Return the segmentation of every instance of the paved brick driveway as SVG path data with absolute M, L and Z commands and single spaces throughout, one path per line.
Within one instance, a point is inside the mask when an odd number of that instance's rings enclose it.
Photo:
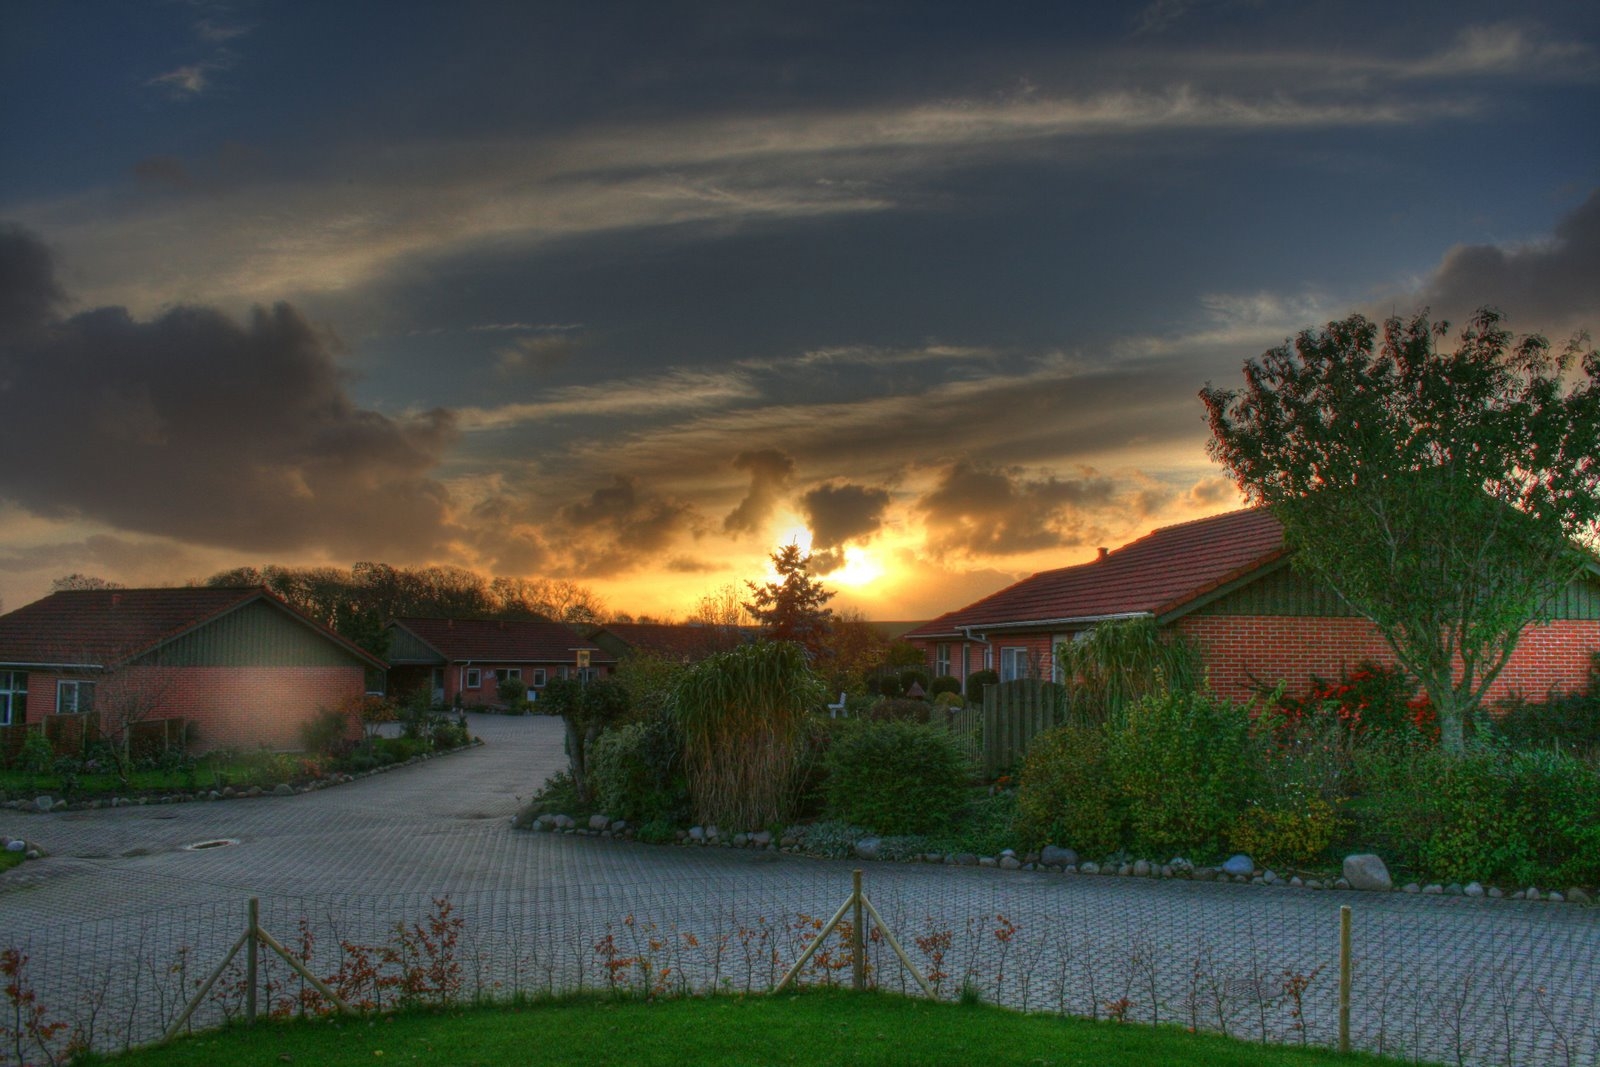
M 512 831 L 508 824 L 522 797 L 565 763 L 558 720 L 474 715 L 470 727 L 487 745 L 309 795 L 28 816 L 0 813 L 0 831 L 34 838 L 53 854 L 0 877 L 0 945 L 30 941 L 58 958 L 74 940 L 123 945 L 129 929 L 153 915 L 216 914 L 235 925 L 245 897 L 258 895 L 278 923 L 325 905 L 392 923 L 393 910 L 448 893 L 502 956 L 511 942 L 560 941 L 569 967 L 592 968 L 595 933 L 629 915 L 648 916 L 663 929 L 706 932 L 830 913 L 847 891 L 851 864 L 712 849 L 683 849 Z M 1123 996 L 1168 1021 L 1232 1012 L 1230 1026 L 1248 1033 L 1254 1008 L 1273 995 L 1285 974 L 1319 974 L 1306 1014 L 1317 1041 L 1328 1040 L 1338 905 L 1356 909 L 1357 1043 L 1473 1062 L 1594 1063 L 1600 1053 L 1595 1017 L 1600 1004 L 1600 910 L 1518 902 L 1334 893 L 885 863 L 866 867 L 869 893 L 907 939 L 940 928 L 958 935 L 950 967 L 985 977 L 993 972 L 997 916 L 1015 925 L 1009 984 L 995 995 L 1011 1003 L 1086 1011 Z M 183 845 L 216 838 L 238 839 L 235 846 L 192 852 Z M 1273 1028 L 1281 1040 L 1288 1017 L 1278 999 Z M 59 959 L 49 961 L 60 977 L 75 973 Z

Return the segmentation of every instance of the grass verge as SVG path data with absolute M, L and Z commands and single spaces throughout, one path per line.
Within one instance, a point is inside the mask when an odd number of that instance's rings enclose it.
M 1257 1045 L 1170 1027 L 1113 1024 L 1047 1015 L 1026 1015 L 983 1005 L 935 1003 L 884 994 L 811 990 L 782 996 L 689 998 L 648 1002 L 587 995 L 528 1005 L 417 1012 L 357 1019 L 328 1018 L 236 1027 L 114 1057 L 90 1057 L 81 1063 L 119 1067 L 209 1067 L 221 1063 L 246 1067 L 291 1063 L 320 1065 L 429 1064 L 477 1067 L 584 1063 L 586 1067 L 643 1067 L 690 1064 L 720 1067 L 738 1065 L 951 1065 L 1129 1067 L 1157 1064 L 1205 1064 L 1217 1067 L 1302 1067 L 1397 1062 L 1366 1055 L 1343 1056 L 1323 1050 Z

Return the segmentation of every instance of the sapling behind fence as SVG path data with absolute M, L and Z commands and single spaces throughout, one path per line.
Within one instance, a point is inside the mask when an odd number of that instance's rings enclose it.
M 1174 1024 L 1250 1040 L 1335 1047 L 1339 1037 L 1340 906 L 1352 908 L 1349 1032 L 1355 1048 L 1448 1063 L 1589 1065 L 1600 1061 L 1600 919 L 1592 909 L 1514 902 L 1365 895 L 1102 878 L 948 870 L 953 877 L 908 877 L 869 867 L 865 893 L 935 996 L 951 1001 L 967 993 L 1004 1006 L 1124 1022 Z M 445 894 L 262 897 L 258 923 L 326 989 L 320 990 L 274 952 L 260 953 L 254 999 L 260 1016 L 335 1011 L 329 992 L 359 1011 L 588 991 L 633 995 L 761 994 L 775 989 L 852 890 L 847 867 L 817 863 L 793 878 L 718 876 L 689 883 L 583 884 Z M 0 1022 L 0 1061 L 46 1062 L 70 1046 L 112 1050 L 244 1018 L 250 991 L 244 952 L 220 972 L 185 1020 L 182 1015 L 248 926 L 246 898 L 22 931 L 0 929 L 13 989 Z M 861 936 L 866 984 L 916 997 L 927 994 L 870 919 Z M 799 983 L 851 985 L 855 971 L 852 912 L 794 976 Z

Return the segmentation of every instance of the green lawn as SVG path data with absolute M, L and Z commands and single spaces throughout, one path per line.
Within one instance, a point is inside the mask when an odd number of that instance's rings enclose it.
M 1131 1067 L 1154 1064 L 1198 1064 L 1245 1067 L 1384 1063 L 1376 1057 L 1250 1044 L 1173 1028 L 1091 1022 L 1045 1015 L 1024 1015 L 990 1007 L 935 1003 L 881 994 L 809 991 L 772 997 L 685 998 L 650 1003 L 588 996 L 535 1005 L 265 1024 L 204 1034 L 121 1056 L 81 1061 L 123 1067 L 308 1064 L 329 1067 L 354 1064 L 529 1065 L 584 1063 L 585 1067 L 672 1065 L 887 1065 L 914 1064 Z
M 24 854 L 21 852 L 13 852 L 4 850 L 0 850 L 0 874 L 19 865 L 24 862 Z

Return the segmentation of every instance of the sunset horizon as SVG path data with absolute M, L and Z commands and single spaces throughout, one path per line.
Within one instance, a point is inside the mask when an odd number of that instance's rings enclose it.
M 1600 323 L 1600 12 L 1562 4 L 1343 5 L 1339 10 L 1192 2 L 988 13 L 958 5 L 820 6 L 790 13 L 733 6 L 305 5 L 207 0 L 77 11 L 37 4 L 0 13 L 0 92 L 13 142 L 0 199 L 0 602 L 13 611 L 78 573 L 134 587 L 191 583 L 237 567 L 385 564 L 578 582 L 618 615 L 683 618 L 709 593 L 767 579 L 771 552 L 801 543 L 838 608 L 879 620 L 928 620 L 1040 571 L 1083 563 L 1159 528 L 1240 508 L 1245 500 L 1208 452 L 1201 387 L 1237 384 L 1243 362 L 1329 320 L 1429 313 L 1459 328 L 1481 304 L 1558 343 Z

